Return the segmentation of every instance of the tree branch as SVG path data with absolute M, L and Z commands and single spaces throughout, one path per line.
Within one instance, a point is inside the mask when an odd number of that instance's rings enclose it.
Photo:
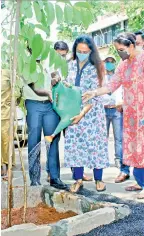
M 1 23 L 1 27 L 4 23 L 5 21 L 6 20 L 11 16 L 14 9 L 14 8 L 13 6 L 10 12 L 4 19 Z

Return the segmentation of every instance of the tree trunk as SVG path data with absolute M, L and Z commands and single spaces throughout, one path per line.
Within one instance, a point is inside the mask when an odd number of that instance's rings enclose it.
M 12 73 L 12 79 L 11 84 L 12 82 L 11 91 L 11 98 L 10 121 L 9 140 L 9 152 L 8 171 L 8 194 L 7 198 L 8 206 L 8 226 L 11 226 L 11 217 L 12 199 L 12 157 L 13 153 L 14 137 L 14 128 L 15 110 L 15 89 L 16 77 L 17 65 L 18 47 L 19 26 L 20 12 L 21 0 L 17 0 L 16 7 L 16 18 L 15 31 L 14 48 L 13 67 L 11 72 L 9 73 Z
M 19 136 L 18 138 L 17 129 L 18 125 L 17 114 L 16 115 L 16 124 L 15 131 L 16 139 L 18 144 L 18 148 L 19 152 L 20 160 L 22 168 L 23 177 L 24 187 L 24 208 L 23 219 L 23 223 L 26 223 L 26 217 L 27 201 L 27 181 L 25 169 L 23 159 L 22 152 L 24 145 L 21 149 L 20 145 Z M 25 122 L 24 135 L 26 135 L 26 124 Z

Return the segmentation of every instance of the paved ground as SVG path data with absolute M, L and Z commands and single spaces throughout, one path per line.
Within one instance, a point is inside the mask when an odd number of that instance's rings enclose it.
M 115 184 L 114 181 L 115 177 L 119 174 L 119 170 L 114 166 L 114 145 L 113 141 L 112 132 L 111 134 L 109 144 L 109 150 L 110 166 L 111 167 L 104 170 L 104 176 L 103 180 L 105 181 L 107 185 L 107 189 L 105 193 L 110 194 L 111 194 L 116 197 L 118 197 L 124 199 L 135 200 L 135 193 L 130 193 L 125 191 L 125 187 L 129 185 L 134 183 L 134 180 L 132 174 L 130 180 L 125 182 L 121 184 Z M 64 168 L 64 154 L 63 150 L 64 142 L 63 136 L 60 141 L 59 149 L 60 149 L 61 172 L 61 178 L 67 183 L 73 183 L 73 181 L 71 177 L 71 173 L 70 169 L 66 168 Z M 23 181 L 22 176 L 21 167 L 19 159 L 18 149 L 16 147 L 16 161 L 17 165 L 14 169 L 14 175 L 13 184 L 17 186 L 18 185 L 23 185 Z M 42 138 L 41 158 L 42 174 L 41 178 L 41 182 L 42 184 L 46 184 L 46 174 L 45 169 L 46 157 L 45 144 L 43 139 Z M 23 158 L 26 170 L 27 171 L 28 170 L 27 155 L 27 148 L 26 146 L 23 150 Z M 95 190 L 95 185 L 93 181 L 91 182 L 85 182 L 84 186 L 86 187 L 84 188 L 91 190 Z M 89 175 L 92 176 L 92 170 L 85 168 L 85 172 Z M 27 172 L 27 177 L 28 183 L 29 185 L 29 179 L 28 174 Z M 132 173 L 132 168 L 131 171 Z
M 92 231 L 84 236 L 112 236 L 110 235 L 117 236 L 144 236 L 144 200 L 136 200 L 136 193 L 130 193 L 125 191 L 125 187 L 133 183 L 134 181 L 133 176 L 131 176 L 130 180 L 125 182 L 121 184 L 115 184 L 114 181 L 115 177 L 119 174 L 119 170 L 114 166 L 114 157 L 113 138 L 111 133 L 109 144 L 109 155 L 111 167 L 104 170 L 104 176 L 103 180 L 106 182 L 107 188 L 104 195 L 100 193 L 95 195 L 96 191 L 95 189 L 95 185 L 94 181 L 90 182 L 84 183 L 84 189 L 82 193 L 87 196 L 91 196 L 101 201 L 105 200 L 106 201 L 110 201 L 118 203 L 124 203 L 130 206 L 132 210 L 132 214 L 128 218 L 107 226 L 101 227 Z M 64 163 L 63 156 L 64 158 L 63 147 L 63 136 L 60 142 L 60 149 L 61 171 L 61 177 L 65 182 L 69 184 L 73 183 L 71 176 L 71 172 L 69 168 L 64 168 Z M 13 185 L 16 186 L 23 185 L 23 182 L 20 162 L 19 159 L 18 149 L 16 149 L 16 161 L 17 165 L 14 169 L 13 176 L 14 176 L 13 181 Z M 46 175 L 45 168 L 46 156 L 44 140 L 42 142 L 41 160 L 42 170 L 41 183 L 46 185 Z M 27 173 L 27 180 L 29 185 L 28 169 L 27 156 L 27 146 L 23 150 L 23 158 L 25 166 Z M 85 171 L 88 175 L 92 176 L 92 171 L 86 168 Z
M 127 236 L 144 236 L 144 204 L 133 201 L 123 200 L 109 195 L 103 194 L 102 193 L 99 197 L 95 197 L 94 192 L 86 191 L 86 190 L 82 193 L 86 196 L 90 196 L 94 198 L 95 199 L 102 201 L 114 202 L 120 204 L 125 204 L 129 206 L 132 212 L 132 213 L 129 217 L 125 218 L 124 219 L 114 223 L 97 228 L 93 230 L 86 234 L 82 234 L 81 236 Z

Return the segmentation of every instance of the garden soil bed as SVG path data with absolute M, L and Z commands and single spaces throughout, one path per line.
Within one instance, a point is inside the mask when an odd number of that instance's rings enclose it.
M 65 212 L 66 213 L 61 213 L 57 212 L 55 208 L 49 207 L 46 205 L 42 203 L 40 203 L 35 207 L 31 208 L 27 208 L 26 219 L 26 223 L 33 223 L 37 225 L 47 224 L 54 223 L 60 220 L 72 217 L 77 215 L 77 214 L 71 211 Z M 18 225 L 23 223 L 23 208 L 20 208 L 16 209 L 12 209 L 12 225 Z M 1 229 L 6 229 L 7 227 L 7 210 L 5 209 L 1 211 Z

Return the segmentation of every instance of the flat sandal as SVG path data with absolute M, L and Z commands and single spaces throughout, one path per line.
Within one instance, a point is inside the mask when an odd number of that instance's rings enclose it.
M 80 181 L 78 181 L 71 185 L 70 190 L 71 193 L 78 193 L 80 190 L 81 189 L 83 188 L 83 184 L 82 180 Z
M 97 180 L 96 182 L 95 180 L 96 186 L 96 190 L 99 192 L 105 191 L 106 190 L 106 186 L 103 181 L 101 181 Z M 101 184 L 99 183 L 103 183 L 104 187 L 102 188 L 98 188 L 98 184 Z

